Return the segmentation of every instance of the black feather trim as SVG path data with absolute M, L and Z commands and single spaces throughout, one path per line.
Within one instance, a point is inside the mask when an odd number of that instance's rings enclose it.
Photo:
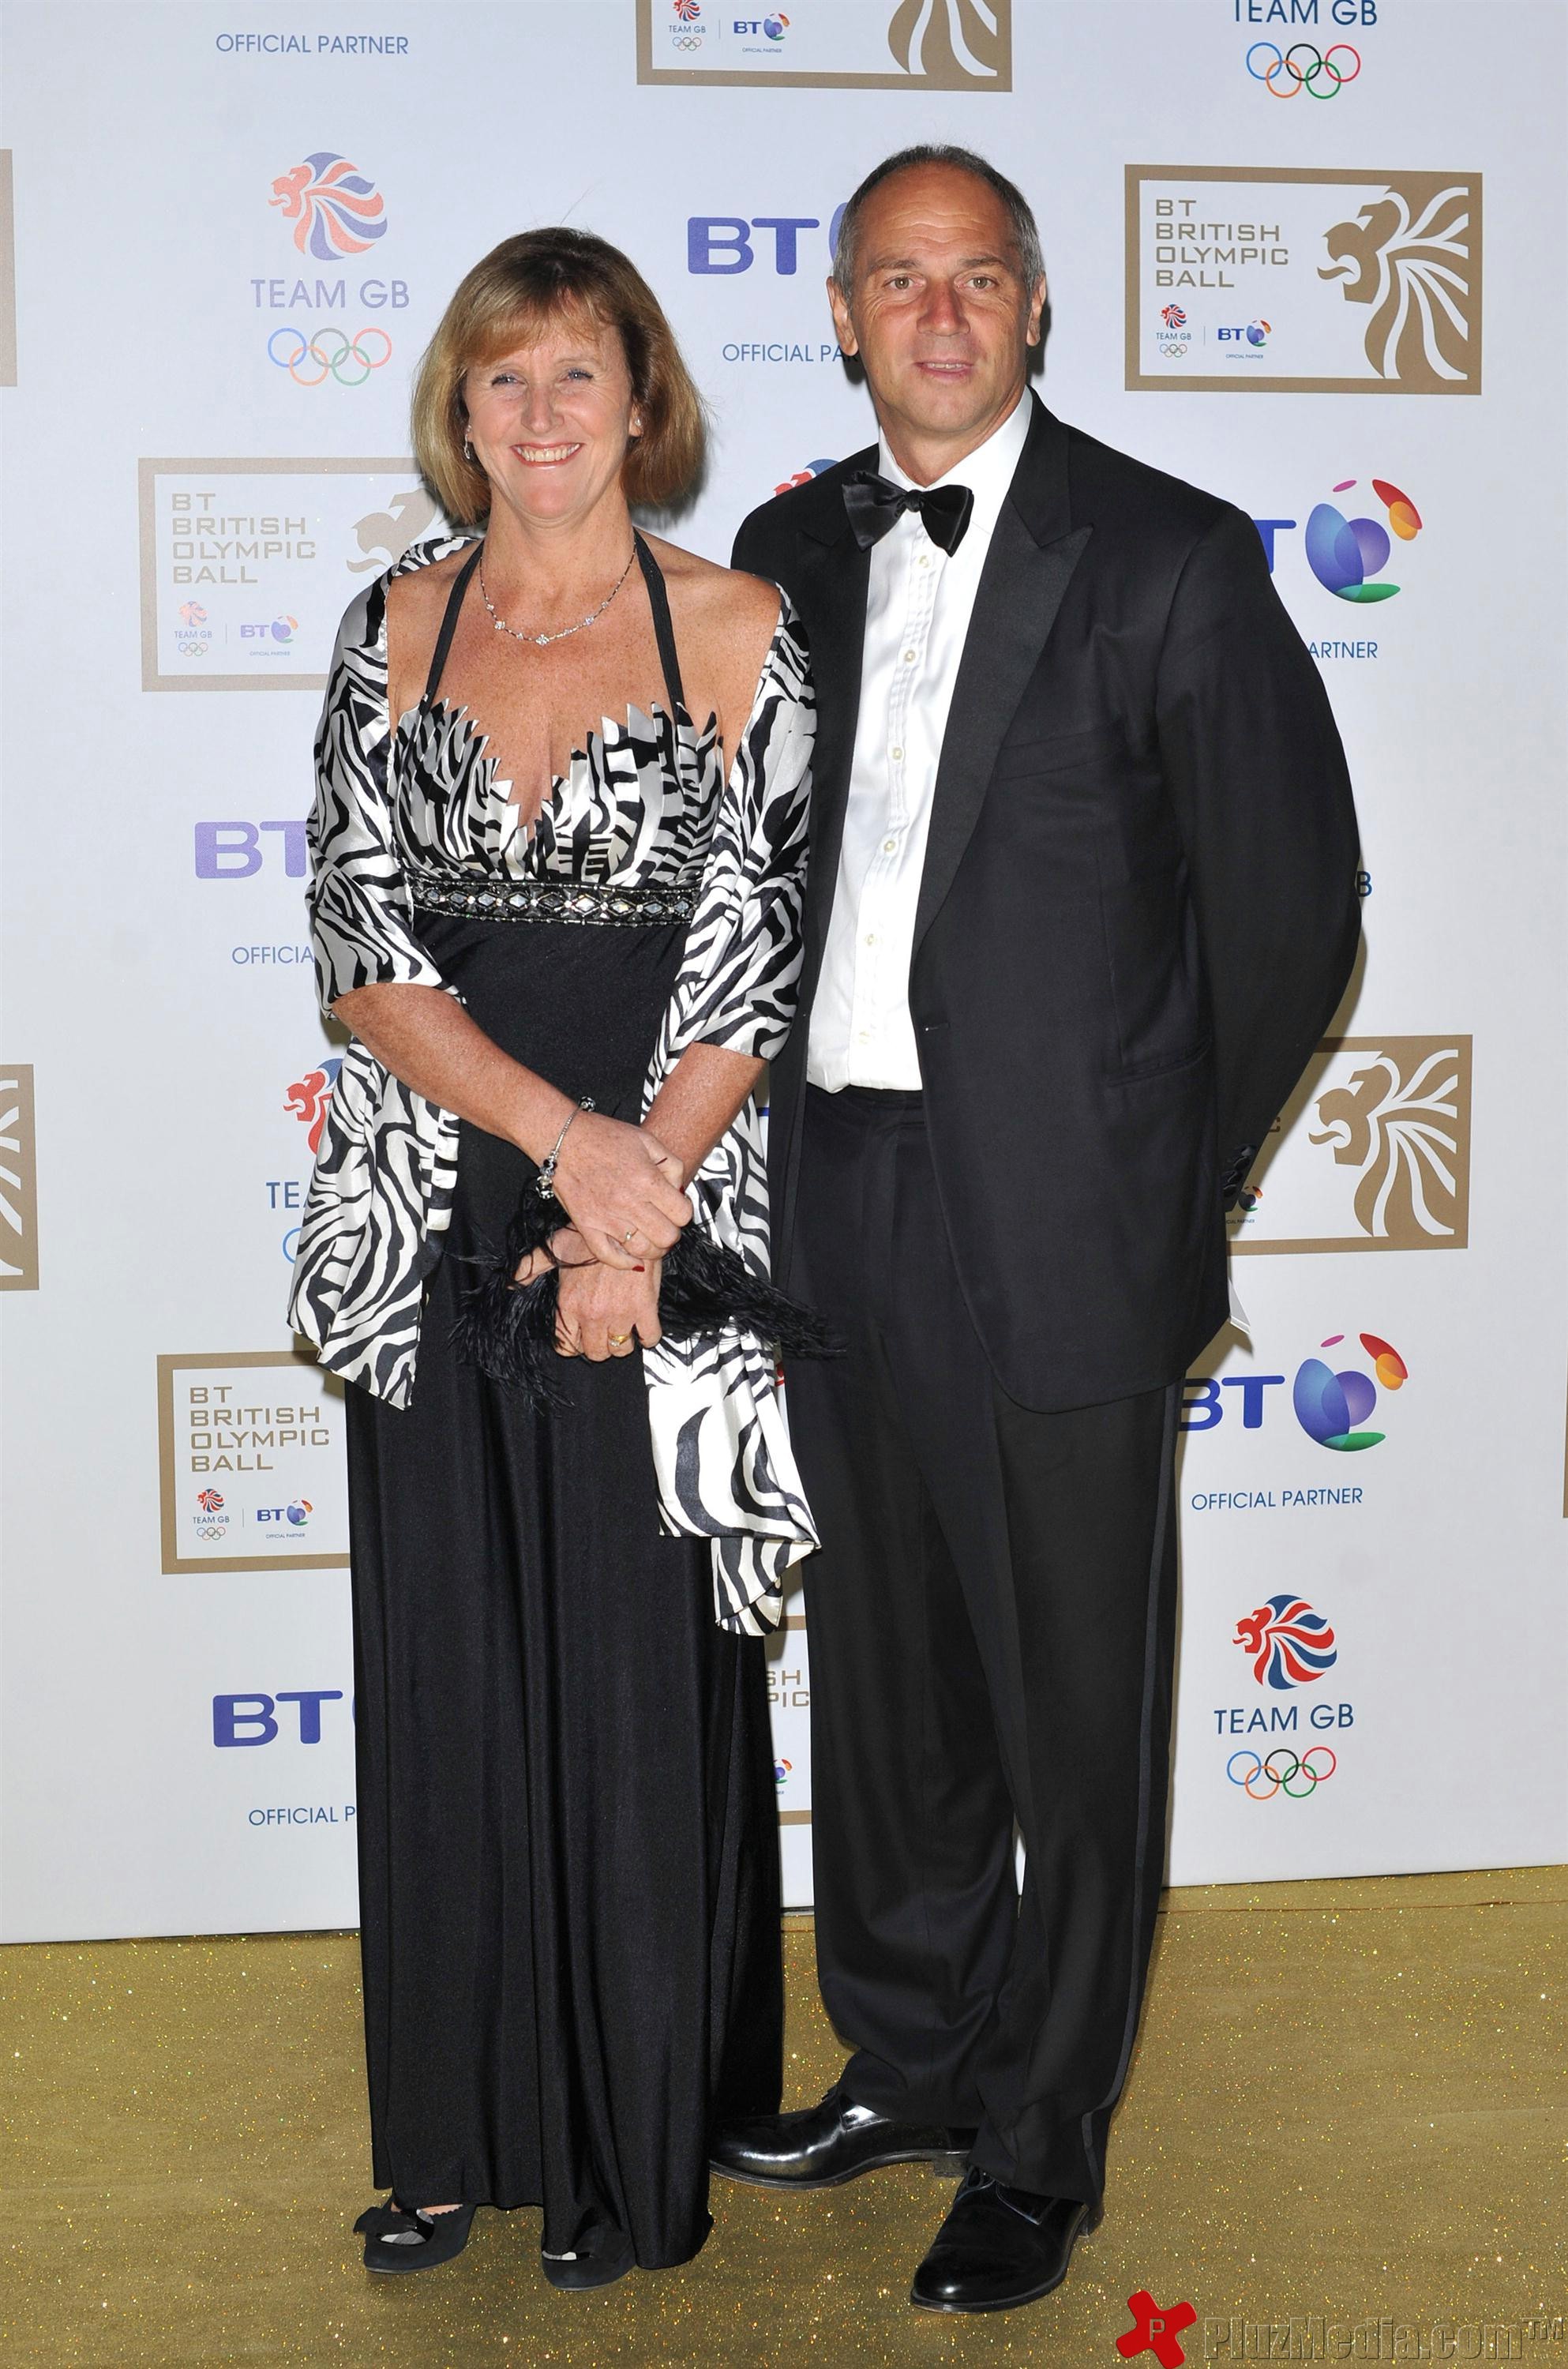
M 558 1272 L 554 1266 L 526 1286 L 512 1281 L 519 1263 L 569 1221 L 559 1203 L 530 1187 L 518 1207 L 502 1253 L 471 1262 L 480 1269 L 479 1280 L 464 1294 L 452 1338 L 458 1355 L 497 1382 L 520 1390 L 540 1410 L 567 1403 L 565 1361 L 555 1348 Z M 841 1356 L 843 1347 L 819 1313 L 792 1299 L 693 1224 L 685 1227 L 663 1261 L 658 1305 L 661 1330 L 678 1340 L 715 1333 L 733 1322 L 793 1358 Z

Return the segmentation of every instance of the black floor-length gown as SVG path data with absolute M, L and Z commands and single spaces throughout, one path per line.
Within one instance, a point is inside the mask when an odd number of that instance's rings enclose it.
M 444 1247 L 425 1284 L 412 1402 L 348 1390 L 364 2000 L 375 2180 L 408 2203 L 543 2204 L 545 2249 L 614 2252 L 624 2237 L 645 2267 L 687 2260 L 707 2235 L 707 2145 L 715 2119 L 777 2107 L 783 2058 L 776 1825 L 761 1641 L 718 1625 L 709 1545 L 660 1533 L 642 1357 L 561 1364 L 567 1403 L 544 1414 L 463 1360 L 451 1340 L 462 1300 L 537 1172 L 522 1153 L 462 1123 Z M 644 550 L 670 705 L 593 738 L 548 800 L 517 884 L 598 879 L 599 913 L 580 919 L 498 919 L 470 868 L 413 872 L 411 922 L 423 954 L 487 1036 L 567 1093 L 635 1121 L 682 956 L 692 899 L 658 895 L 662 877 L 692 879 L 692 791 L 721 761 L 684 712 L 661 578 Z M 457 578 L 424 700 L 396 726 L 397 812 L 447 813 L 487 758 L 470 723 L 436 696 L 468 568 Z M 669 859 L 644 865 L 631 919 L 603 920 L 605 864 L 592 861 L 595 832 L 649 845 L 649 784 Z

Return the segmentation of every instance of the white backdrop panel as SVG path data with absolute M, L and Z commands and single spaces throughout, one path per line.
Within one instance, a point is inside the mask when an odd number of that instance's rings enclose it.
M 720 558 L 741 515 L 795 475 L 868 441 L 869 406 L 835 355 L 821 288 L 835 210 L 879 154 L 922 137 L 972 142 L 1022 182 L 1041 215 L 1056 313 L 1043 391 L 1064 418 L 1233 499 L 1265 525 L 1281 592 L 1321 659 L 1357 780 L 1369 888 L 1365 969 L 1236 1226 L 1236 1280 L 1252 1325 L 1199 1361 L 1182 1469 L 1185 1568 L 1172 1877 L 1183 1882 L 1554 1860 L 1568 1842 L 1562 1767 L 1564 1150 L 1554 1076 L 1562 1054 L 1562 9 L 1552 0 L 1297 0 L 1295 34 L 1337 62 L 1290 100 L 1271 96 L 1265 0 L 1027 0 L 991 9 L 1012 68 L 941 48 L 947 0 L 924 12 L 908 73 L 889 48 L 893 0 L 804 0 L 769 18 L 647 0 L 647 66 L 753 78 L 682 86 L 639 79 L 634 0 L 293 7 L 129 4 L 7 10 L 5 144 L 15 152 L 17 366 L 6 446 L 5 1074 L 36 1083 L 39 1271 L 0 1261 L 6 1311 L 0 1936 L 15 1939 L 341 1925 L 354 1921 L 351 1669 L 335 1408 L 290 1353 L 282 1315 L 292 1239 L 336 1050 L 313 1008 L 301 900 L 311 730 L 334 623 L 354 588 L 432 518 L 406 455 L 410 372 L 461 272 L 506 233 L 567 219 L 624 244 L 664 300 L 715 414 L 709 477 L 675 532 Z M 788 1897 L 809 1902 L 809 1659 L 798 1627 L 772 1654 Z M 1443 237 L 1458 324 L 1380 337 L 1379 282 L 1433 296 L 1420 246 Z M 1372 599 L 1336 568 L 1321 509 L 1355 520 Z M 225 1465 L 193 1469 L 192 1408 L 227 1414 Z M 1143 233 L 1131 167 L 1155 168 L 1173 237 Z M 1227 275 L 1226 245 L 1269 250 Z

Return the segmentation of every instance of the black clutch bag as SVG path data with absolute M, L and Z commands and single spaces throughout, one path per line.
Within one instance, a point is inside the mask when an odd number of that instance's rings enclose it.
M 559 1271 L 555 1266 L 524 1286 L 512 1279 L 521 1260 L 570 1221 L 560 1203 L 531 1186 L 520 1201 L 501 1253 L 478 1262 L 479 1278 L 464 1295 L 452 1338 L 458 1353 L 493 1380 L 521 1392 L 537 1410 L 565 1403 L 561 1356 L 555 1346 Z M 793 1357 L 841 1356 L 843 1347 L 818 1312 L 795 1301 L 692 1223 L 683 1229 L 663 1261 L 658 1303 L 661 1331 L 677 1340 L 715 1333 L 732 1322 Z

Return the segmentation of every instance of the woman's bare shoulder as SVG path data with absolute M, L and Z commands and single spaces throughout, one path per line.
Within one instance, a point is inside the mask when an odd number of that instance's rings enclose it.
M 781 615 L 779 589 L 764 579 L 726 567 L 654 537 L 647 539 L 666 579 L 678 625 L 707 645 L 716 658 L 727 655 L 742 662 L 752 661 L 752 675 L 759 670 Z
M 432 635 L 454 578 L 471 554 L 472 545 L 464 544 L 437 560 L 393 576 L 387 587 L 388 618 L 399 627 L 417 632 L 428 617 L 431 622 Z

